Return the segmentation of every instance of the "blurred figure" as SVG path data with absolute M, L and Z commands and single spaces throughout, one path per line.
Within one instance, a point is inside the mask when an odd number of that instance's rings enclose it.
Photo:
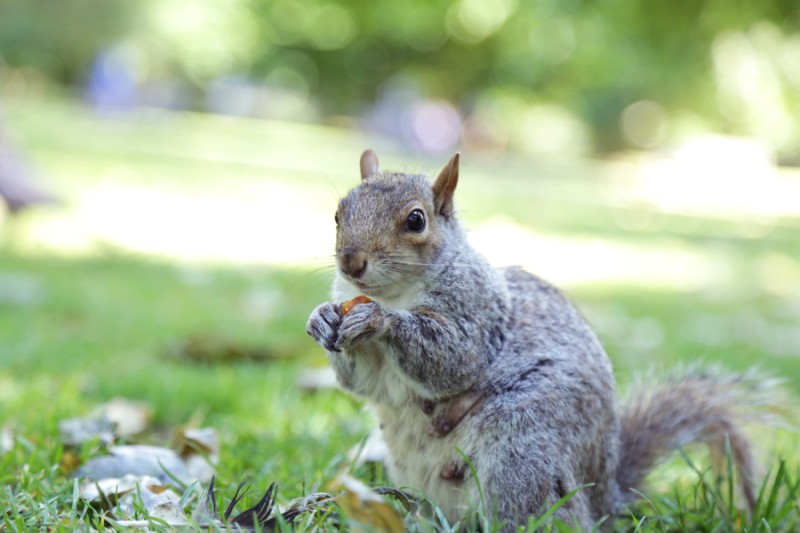
M 138 60 L 135 51 L 123 45 L 108 47 L 100 52 L 95 59 L 89 75 L 87 90 L 87 99 L 98 112 L 112 114 L 134 110 L 138 104 L 138 87 L 137 78 L 139 74 Z
M 33 172 L 16 149 L 12 145 L 9 138 L 0 131 L 0 195 L 11 213 L 15 213 L 25 208 L 38 204 L 55 203 L 55 198 L 37 187 L 34 182 Z

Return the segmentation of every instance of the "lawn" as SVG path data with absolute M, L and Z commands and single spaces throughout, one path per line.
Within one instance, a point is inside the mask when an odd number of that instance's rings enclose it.
M 325 489 L 348 464 L 347 453 L 367 436 L 374 422 L 359 402 L 331 387 L 308 391 L 296 383 L 306 369 L 326 366 L 323 353 L 303 332 L 308 313 L 327 298 L 332 273 L 333 213 L 337 198 L 357 181 L 357 157 L 367 145 L 377 149 L 384 167 L 435 173 L 448 156 L 420 156 L 387 139 L 375 139 L 341 128 L 150 111 L 115 117 L 99 117 L 75 103 L 49 98 L 7 100 L 3 124 L 37 173 L 39 183 L 57 195 L 63 203 L 0 220 L 0 425 L 9 439 L 0 452 L 0 531 L 71 530 L 82 523 L 99 525 L 100 515 L 76 499 L 58 428 L 59 420 L 86 416 L 115 396 L 145 403 L 152 414 L 146 431 L 123 440 L 168 446 L 181 427 L 214 427 L 221 438 L 216 484 L 226 505 L 239 482 L 248 477 L 259 492 L 273 481 L 280 482 L 279 503 Z M 795 215 L 665 209 L 637 197 L 634 157 L 593 162 L 501 157 L 465 150 L 457 200 L 475 243 L 495 262 L 518 262 L 564 286 L 598 331 L 615 365 L 622 391 L 638 373 L 701 359 L 741 371 L 754 365 L 786 380 L 791 394 L 800 395 L 800 219 Z M 649 500 L 613 525 L 619 531 L 724 531 L 745 529 L 747 522 L 728 511 L 725 491 L 717 495 L 714 480 L 703 483 L 681 457 L 656 472 Z M 762 531 L 800 528 L 797 437 L 788 431 L 760 431 L 769 480 L 763 497 L 765 522 L 756 524 Z M 388 485 L 380 466 L 366 463 L 350 473 L 370 485 Z M 103 453 L 102 445 L 94 440 L 77 451 L 81 461 Z M 691 454 L 692 465 L 706 473 L 704 454 Z M 409 524 L 424 531 L 433 526 L 423 519 Z M 798 177 L 787 173 L 780 178 L 790 183 Z

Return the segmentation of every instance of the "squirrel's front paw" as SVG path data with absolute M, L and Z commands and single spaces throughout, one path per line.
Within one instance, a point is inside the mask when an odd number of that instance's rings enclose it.
M 356 306 L 346 315 L 342 318 L 338 333 L 338 337 L 334 345 L 337 351 L 343 349 L 349 348 L 357 344 L 362 343 L 385 331 L 386 327 L 386 317 L 382 308 L 378 303 L 372 302 L 361 304 Z
M 342 319 L 338 305 L 330 302 L 319 305 L 312 313 L 307 323 L 306 332 L 319 344 L 328 351 L 340 351 L 335 347 L 338 337 L 338 332 Z

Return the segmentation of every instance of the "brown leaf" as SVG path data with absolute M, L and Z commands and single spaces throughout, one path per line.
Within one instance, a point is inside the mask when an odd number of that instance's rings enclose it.
M 218 455 L 220 450 L 219 437 L 216 429 L 211 427 L 199 428 L 182 428 L 178 428 L 178 453 L 184 458 L 190 455 L 201 453 L 214 457 Z
M 342 473 L 334 482 L 334 486 L 342 489 L 343 493 L 336 497 L 337 503 L 346 514 L 354 531 L 377 531 L 385 533 L 405 533 L 405 525 L 403 519 L 395 509 L 380 496 L 358 480 Z

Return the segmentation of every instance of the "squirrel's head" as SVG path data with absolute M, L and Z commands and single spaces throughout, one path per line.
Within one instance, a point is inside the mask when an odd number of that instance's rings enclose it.
M 453 156 L 433 183 L 424 176 L 380 171 L 377 155 L 371 150 L 365 150 L 360 159 L 361 184 L 349 192 L 339 203 L 335 217 L 337 228 L 336 254 L 338 271 L 344 279 L 369 297 L 397 297 L 411 284 L 418 282 L 428 269 L 436 266 L 435 261 L 450 231 L 455 228 L 453 196 L 458 181 L 459 153 Z

